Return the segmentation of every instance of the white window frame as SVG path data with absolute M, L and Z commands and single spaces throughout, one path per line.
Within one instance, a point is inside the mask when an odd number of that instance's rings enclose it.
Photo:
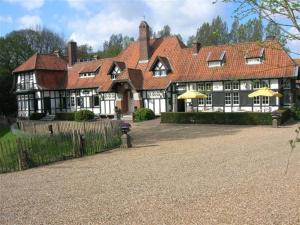
M 207 105 L 211 106 L 212 104 L 212 93 L 208 93 L 207 96 L 206 101 L 206 105 Z
M 198 91 L 205 91 L 205 84 L 202 82 L 203 83 L 199 83 L 198 86 Z
M 205 87 L 206 91 L 211 91 L 213 89 L 213 85 L 212 82 L 207 82 L 206 84 L 205 82 Z
M 246 58 L 246 64 L 249 65 L 255 65 L 262 64 L 262 58 L 260 57 L 257 57 L 253 58 Z
M 239 90 L 240 89 L 239 82 L 240 81 L 233 81 L 232 84 L 232 90 Z
M 230 92 L 226 92 L 228 93 L 225 93 L 225 104 L 226 106 L 231 105 L 231 103 L 232 97 Z
M 262 80 L 261 83 L 260 87 L 262 88 L 263 87 L 270 87 L 269 80 Z
M 254 97 L 253 98 L 253 105 L 258 106 L 256 105 L 260 105 L 260 96 L 256 96 Z
M 259 89 L 261 86 L 260 81 L 254 81 L 253 84 L 253 89 Z M 258 87 L 256 87 L 256 84 L 258 84 Z
M 156 77 L 162 77 L 167 76 L 167 70 L 165 66 L 159 61 L 158 61 L 153 70 L 153 76 Z
M 269 97 L 267 96 L 261 96 L 261 99 L 262 105 L 267 106 L 265 105 L 269 105 L 270 101 L 269 102 Z
M 208 61 L 208 67 L 210 68 L 221 67 L 222 65 L 222 61 L 220 60 L 216 60 L 218 61 Z
M 231 90 L 232 86 L 232 85 L 230 81 L 226 81 L 228 82 L 224 82 L 224 90 Z
M 240 103 L 240 101 L 239 92 L 233 92 L 232 95 L 232 99 L 233 105 L 239 105 Z

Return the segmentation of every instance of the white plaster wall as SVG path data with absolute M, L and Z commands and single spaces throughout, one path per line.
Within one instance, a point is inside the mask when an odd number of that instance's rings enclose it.
M 250 82 L 252 81 L 241 81 L 240 84 L 240 90 L 251 90 L 252 83 Z
M 136 93 L 138 92 L 134 93 L 133 94 L 133 100 L 141 100 L 141 98 L 140 93 Z
M 232 112 L 231 107 L 225 106 L 225 112 Z
M 223 83 L 221 82 L 213 82 L 213 91 L 222 91 L 223 89 Z
M 279 84 L 278 79 L 271 79 L 270 82 L 270 88 L 273 89 L 279 89 Z
M 241 111 L 250 112 L 252 111 L 252 107 L 244 106 L 242 108 L 241 106 Z

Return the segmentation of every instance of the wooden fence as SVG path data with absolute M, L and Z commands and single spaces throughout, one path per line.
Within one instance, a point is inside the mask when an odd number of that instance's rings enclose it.
M 120 145 L 120 139 L 121 133 L 118 121 L 106 121 L 81 123 L 73 122 L 41 122 L 19 121 L 19 125 L 22 131 L 17 136 L 16 140 L 4 141 L 0 141 L 0 173 L 21 170 L 71 158 L 81 157 L 86 155 L 90 155 L 108 150 Z M 53 128 L 53 132 L 49 133 L 49 128 L 50 124 Z

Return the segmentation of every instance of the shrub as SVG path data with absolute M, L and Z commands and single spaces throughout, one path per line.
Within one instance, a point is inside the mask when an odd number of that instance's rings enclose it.
M 133 115 L 133 120 L 136 122 L 144 121 L 146 120 L 150 120 L 155 118 L 155 114 L 154 113 L 151 109 L 145 108 L 140 108 L 136 110 Z
M 89 110 L 80 110 L 77 112 L 75 112 L 75 121 L 86 121 L 94 119 L 94 115 L 95 116 L 93 112 Z
M 67 112 L 65 113 L 56 113 L 56 119 L 58 120 L 73 121 L 75 120 L 75 112 Z
M 184 113 L 178 112 L 180 113 L 167 112 L 169 113 L 161 113 L 161 123 L 178 123 L 187 124 L 191 123 L 202 124 L 222 124 L 245 125 L 272 125 L 272 118 L 271 113 L 246 112 L 235 112 L 231 113 L 219 112 L 188 112 Z
M 45 115 L 45 113 L 39 113 L 35 112 L 31 114 L 29 118 L 31 120 L 38 120 L 42 119 Z

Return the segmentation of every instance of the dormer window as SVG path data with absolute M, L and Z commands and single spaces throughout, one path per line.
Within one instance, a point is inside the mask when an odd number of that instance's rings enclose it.
M 82 69 L 79 73 L 79 77 L 82 78 L 89 78 L 94 77 L 98 74 L 100 67 L 101 66 L 98 65 L 94 66 L 94 69 L 92 66 L 92 68 L 88 66 L 87 67 Z
M 167 58 L 165 57 L 158 56 L 154 61 L 154 62 L 149 70 L 153 72 L 153 76 L 156 77 L 162 77 L 167 76 L 167 74 L 171 71 L 171 67 L 169 62 Z
M 264 59 L 264 48 L 261 48 L 263 49 L 252 51 L 248 51 L 245 56 L 246 64 L 251 65 L 255 65 L 262 64 Z
M 209 52 L 209 53 L 206 60 L 208 64 L 208 67 L 211 68 L 218 67 L 222 67 L 225 63 L 225 51 L 219 52 L 221 51 L 215 51 L 213 52 Z
M 116 80 L 117 76 L 121 73 L 121 71 L 119 67 L 115 65 L 112 71 L 111 72 L 111 78 L 112 80 Z
M 118 74 L 119 76 L 126 67 L 125 63 L 123 62 L 118 61 L 114 61 L 111 66 L 109 70 L 108 71 L 108 75 L 110 75 L 112 80 L 116 80 L 118 76 Z
M 165 76 L 167 75 L 167 71 L 164 65 L 160 62 L 159 61 L 155 67 L 154 66 L 153 75 L 156 76 Z

